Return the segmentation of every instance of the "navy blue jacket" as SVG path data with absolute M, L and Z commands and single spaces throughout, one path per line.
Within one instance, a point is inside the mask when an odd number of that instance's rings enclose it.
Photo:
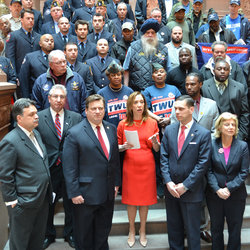
M 86 6 L 83 7 L 78 9 L 77 8 L 73 14 L 72 18 L 72 22 L 74 23 L 78 20 L 80 19 L 83 20 L 89 21 L 93 18 L 92 17 L 95 13 L 95 6 L 91 12 Z
M 107 40 L 109 45 L 109 49 L 111 50 L 111 47 L 115 44 L 114 39 L 114 35 L 111 33 L 103 29 L 103 30 L 99 38 L 100 39 L 102 38 Z M 89 34 L 87 37 L 90 42 L 91 40 L 91 42 L 96 44 L 95 35 L 94 31 L 93 33 Z
M 42 25 L 41 34 L 54 34 L 56 33 L 55 28 L 54 21 L 50 21 L 50 22 L 45 23 Z M 75 34 L 74 28 L 74 24 L 70 22 L 70 26 L 71 25 L 69 30 L 69 34 Z
M 85 83 L 81 76 L 77 72 L 72 72 L 68 66 L 67 68 L 66 83 L 67 95 L 67 99 L 70 110 L 82 114 L 82 116 L 85 116 L 85 100 L 87 96 L 87 92 Z M 53 79 L 50 74 L 50 69 L 48 69 L 47 72 L 39 76 L 35 82 L 32 91 L 32 97 L 36 102 L 36 106 L 39 111 L 48 108 L 50 105 L 48 99 L 48 95 L 50 90 L 55 83 Z
M 0 57 L 0 69 L 2 69 L 5 74 L 6 72 L 7 78 L 7 82 L 13 83 L 16 84 L 16 82 L 17 78 L 13 67 L 10 61 L 11 60 L 5 57 L 1 56 Z
M 39 40 L 40 42 L 40 34 L 37 33 L 33 31 L 31 41 L 27 36 L 22 28 L 19 29 L 19 30 L 12 32 L 9 34 L 9 38 L 6 42 L 6 57 L 10 59 L 13 66 L 17 75 L 17 77 L 20 71 L 21 65 L 26 54 L 40 49 Z
M 33 30 L 38 33 L 41 34 L 41 28 L 43 23 L 43 19 L 40 11 L 36 10 L 37 9 L 32 9 L 32 10 L 34 14 L 34 23 Z
M 54 40 L 54 50 L 64 50 L 65 43 L 64 42 L 62 38 L 60 33 L 56 33 L 58 34 L 54 34 L 52 35 Z M 68 33 L 68 42 L 72 42 L 72 39 L 73 35 Z
M 86 60 L 91 58 L 97 55 L 96 44 L 91 42 L 88 39 L 86 43 L 86 48 L 82 50 L 83 49 L 79 47 L 78 41 L 76 36 L 71 36 L 72 42 L 76 43 L 78 47 L 78 56 L 77 60 L 81 62 L 85 62 Z
M 114 6 L 114 5 L 113 1 L 111 4 L 110 2 L 107 6 L 107 14 L 109 19 L 114 19 L 118 17 L 117 12 Z M 127 5 L 127 13 L 126 18 L 130 19 L 134 21 L 135 21 L 135 17 L 130 5 L 129 4 L 125 4 Z
M 84 0 L 68 0 L 68 2 L 72 11 L 74 12 L 75 10 L 84 6 L 85 6 L 85 4 Z
M 22 97 L 27 98 L 31 98 L 32 90 L 32 88 L 36 79 L 42 74 L 46 72 L 49 66 L 48 62 L 44 58 L 41 50 L 29 53 L 25 56 L 25 57 L 21 66 L 21 68 L 19 76 L 20 86 L 22 94 Z
M 105 62 L 103 66 L 101 62 L 98 55 L 86 61 L 86 64 L 90 66 L 93 73 L 93 78 L 96 86 L 95 87 L 95 92 L 97 93 L 99 89 L 100 89 L 108 85 L 109 84 L 109 80 L 107 77 L 105 72 L 107 68 L 113 60 L 117 61 L 118 64 L 119 62 L 119 61 L 109 56 L 107 56 Z

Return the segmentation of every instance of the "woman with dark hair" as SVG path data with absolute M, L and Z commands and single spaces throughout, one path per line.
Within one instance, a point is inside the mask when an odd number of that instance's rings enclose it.
M 239 140 L 236 138 L 238 131 L 238 121 L 237 116 L 227 112 L 220 115 L 215 124 L 215 139 L 212 143 L 212 150 L 211 163 L 207 175 L 208 179 L 207 202 L 211 220 L 212 248 L 214 250 L 224 250 L 224 241 L 223 237 L 224 221 L 226 219 L 228 227 L 229 236 L 227 248 L 232 250 L 241 248 L 241 229 L 247 194 L 245 184 L 244 182 L 248 175 L 249 161 L 249 154 L 246 142 Z
M 121 121 L 118 126 L 118 142 L 120 151 L 125 151 L 124 161 L 123 164 L 122 203 L 127 204 L 127 208 L 129 223 L 129 229 L 128 244 L 131 248 L 135 243 L 135 219 L 137 211 L 137 206 L 139 206 L 140 225 L 140 229 L 139 233 L 140 235 L 139 242 L 145 248 L 147 244 L 146 233 L 146 223 L 148 211 L 148 206 L 157 203 L 156 183 L 155 164 L 152 148 L 157 152 L 160 148 L 160 144 L 158 140 L 158 129 L 157 122 L 148 116 L 147 106 L 145 98 L 141 93 L 136 91 L 130 95 L 127 101 L 127 106 L 126 119 Z M 134 149 L 134 145 L 127 141 L 125 131 L 137 131 L 140 145 L 140 148 Z

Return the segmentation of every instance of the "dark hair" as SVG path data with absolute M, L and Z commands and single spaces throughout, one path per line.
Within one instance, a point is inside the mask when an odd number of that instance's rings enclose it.
M 228 64 L 230 66 L 228 62 L 224 59 L 220 57 L 221 58 L 219 58 L 215 61 L 214 70 L 216 65 L 218 64 L 216 63 L 222 63 L 220 62 Z
M 126 119 L 126 125 L 128 126 L 132 126 L 134 123 L 133 116 L 133 112 L 132 108 L 134 101 L 135 100 L 136 96 L 141 95 L 143 97 L 144 103 L 144 109 L 142 115 L 142 122 L 146 121 L 148 117 L 147 103 L 146 100 L 145 96 L 140 92 L 138 91 L 134 91 L 136 92 L 131 93 L 129 97 L 128 98 L 127 102 Z
M 22 8 L 20 17 L 23 18 L 24 18 L 25 13 L 33 14 L 34 16 L 34 12 L 31 10 L 27 9 L 23 9 Z
M 78 50 L 78 47 L 76 43 L 74 42 L 70 42 L 72 41 L 68 42 L 64 45 L 64 46 L 63 50 L 66 51 L 67 46 L 70 45 L 75 45 L 77 48 Z
M 103 16 L 99 13 L 95 13 L 92 18 L 92 22 L 95 16 L 96 17 L 102 17 L 103 21 L 105 21 L 105 17 Z
M 198 82 L 202 82 L 203 84 L 204 79 L 202 74 L 200 73 L 194 72 L 189 73 L 186 77 L 186 78 L 189 77 L 196 77 L 198 80 Z
M 16 119 L 18 115 L 23 115 L 23 110 L 26 108 L 30 107 L 31 105 L 34 106 L 36 105 L 36 102 L 27 98 L 21 98 L 16 101 L 15 102 L 12 109 L 12 115 L 14 120 L 17 121 L 17 119 Z
M 194 106 L 194 100 L 188 95 L 183 95 L 179 96 L 176 100 L 177 101 L 185 101 L 186 104 L 189 108 Z
M 86 108 L 87 110 L 88 108 L 90 103 L 94 102 L 95 101 L 99 101 L 99 100 L 103 101 L 104 107 L 105 105 L 105 100 L 101 95 L 97 94 L 93 94 L 93 95 L 88 96 L 85 102 Z
M 75 30 L 77 30 L 79 25 L 87 25 L 88 30 L 89 29 L 89 25 L 88 21 L 84 20 L 77 20 L 75 23 Z

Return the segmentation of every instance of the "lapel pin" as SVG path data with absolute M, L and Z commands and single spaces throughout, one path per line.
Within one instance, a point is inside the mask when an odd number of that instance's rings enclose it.
M 195 134 L 191 134 L 192 138 L 194 135 Z
M 67 121 L 66 124 L 67 125 L 69 125 Z
M 109 129 L 109 126 L 107 126 L 107 129 Z
M 221 154 L 225 152 L 224 151 L 223 148 L 219 148 L 218 152 Z

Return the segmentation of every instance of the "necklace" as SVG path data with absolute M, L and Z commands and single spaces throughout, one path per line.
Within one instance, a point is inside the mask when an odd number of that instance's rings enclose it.
M 119 89 L 115 89 L 113 88 L 109 85 L 108 85 L 111 90 L 111 91 L 115 92 L 119 92 L 122 88 L 123 87 L 122 85 Z

